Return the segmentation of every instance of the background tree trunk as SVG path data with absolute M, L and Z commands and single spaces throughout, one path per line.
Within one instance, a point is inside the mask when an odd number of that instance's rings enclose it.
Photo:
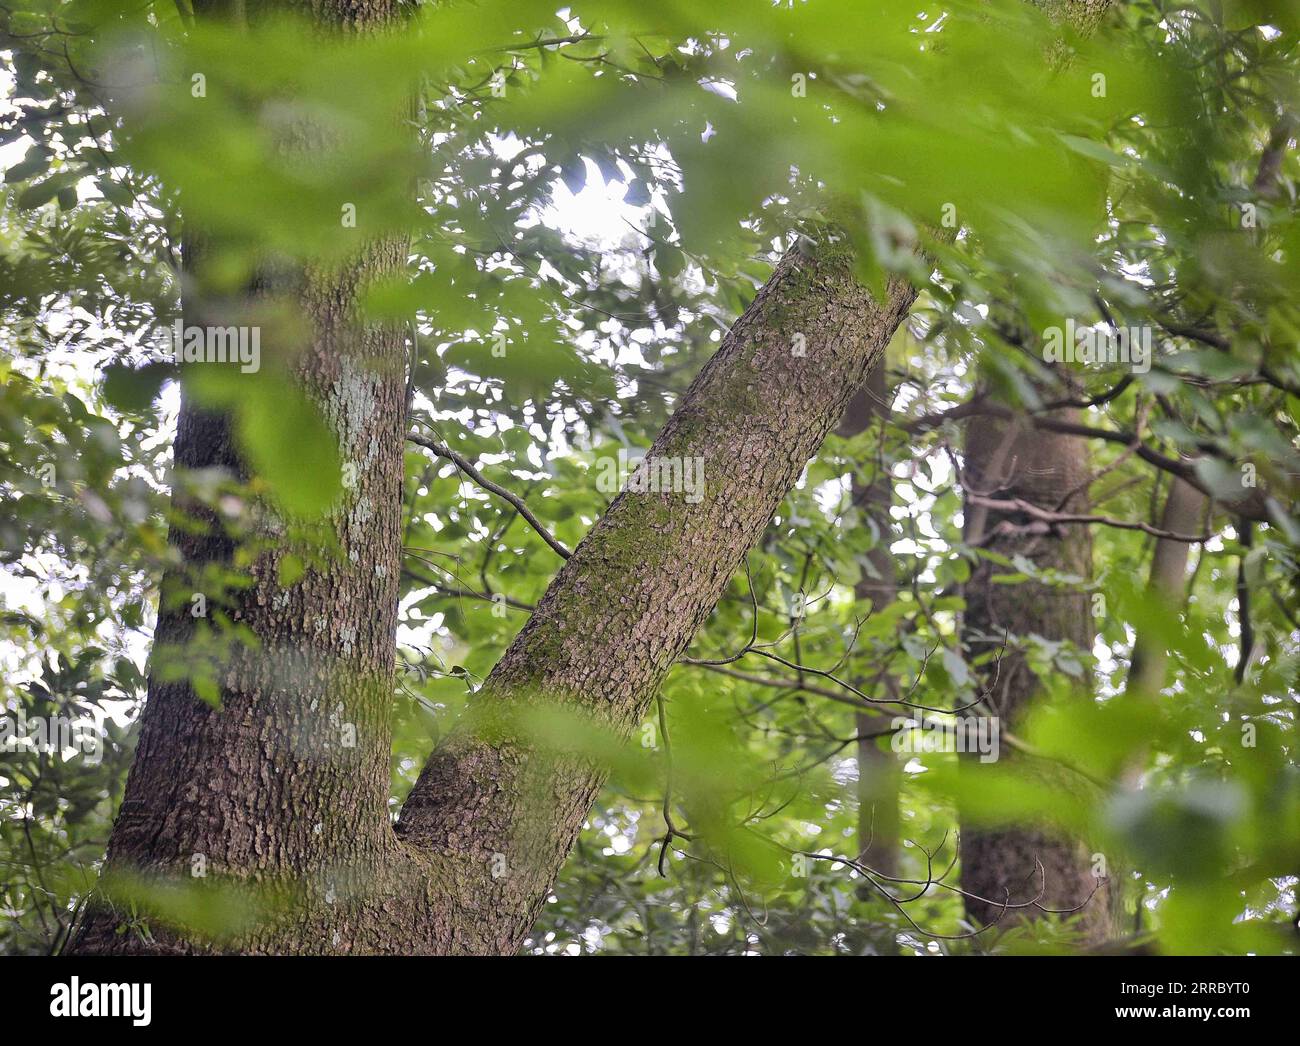
M 970 501 L 972 493 L 1001 500 L 1020 499 L 1050 510 L 1077 511 L 1086 503 L 1088 467 L 1085 442 L 1072 436 L 1044 431 L 1019 421 L 981 416 L 970 421 L 966 436 L 964 486 L 966 490 L 965 540 L 1007 557 L 1023 557 L 1038 568 L 1087 578 L 1091 572 L 1091 537 L 1086 527 L 1061 528 L 984 509 Z M 1002 902 L 1023 903 L 1038 897 L 1042 907 L 1061 910 L 1085 905 L 1079 916 L 1083 932 L 1091 943 L 1113 936 L 1112 888 L 1094 878 L 1092 851 L 1083 841 L 1066 838 L 1048 824 L 990 828 L 975 824 L 962 814 L 961 877 L 969 917 L 980 926 L 999 920 L 1003 928 L 1044 914 L 1034 907 L 1003 912 Z M 1089 594 L 1068 586 L 1051 586 L 1029 579 L 1010 586 L 992 580 L 1007 569 L 981 559 L 966 585 L 962 637 L 971 658 L 1000 651 L 1005 633 L 1014 638 L 1035 635 L 1054 641 L 1068 640 L 1087 655 L 1093 646 L 1094 632 Z M 1006 654 L 982 669 L 985 703 L 1013 733 L 1032 705 L 1041 687 L 1023 655 L 1009 647 Z M 1036 761 L 1001 744 L 1000 760 L 1015 760 L 1030 781 Z M 961 759 L 962 778 L 976 788 L 983 765 L 974 756 Z
M 898 876 L 900 849 L 900 797 L 901 775 L 898 757 L 889 746 L 889 738 L 868 737 L 883 721 L 878 713 L 860 712 L 855 715 L 856 747 L 858 770 L 858 861 L 886 876 Z M 890 513 L 892 479 L 886 466 L 878 463 L 870 481 L 864 484 L 855 476 L 851 489 L 854 504 L 862 507 L 864 515 L 874 523 L 881 537 L 868 554 L 864 571 L 855 586 L 855 598 L 862 603 L 868 602 L 876 614 L 896 600 L 895 568 L 890 548 L 893 523 Z M 870 372 L 866 386 L 852 399 L 838 432 L 848 437 L 864 432 L 875 422 L 887 422 L 890 406 L 886 361 L 883 355 Z M 871 935 L 872 946 L 877 953 L 896 952 L 893 929 Z M 898 697 L 897 678 L 888 672 L 883 681 L 888 697 Z M 865 900 L 880 899 L 874 888 L 864 887 L 859 894 Z
M 1176 613 L 1185 606 L 1184 588 L 1191 543 L 1167 538 L 1156 538 L 1149 577 L 1148 590 L 1154 600 Z M 1163 642 L 1151 635 L 1150 630 L 1140 629 L 1136 635 L 1127 683 L 1128 690 L 1152 697 L 1164 686 L 1168 656 Z M 1173 477 L 1159 524 L 1160 529 L 1175 533 L 1194 534 L 1199 532 L 1209 499 L 1199 490 L 1179 477 Z

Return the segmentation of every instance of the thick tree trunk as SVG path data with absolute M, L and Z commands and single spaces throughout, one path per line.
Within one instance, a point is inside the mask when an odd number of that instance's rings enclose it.
M 962 885 L 968 917 L 980 927 L 996 922 L 1005 927 L 1044 915 L 1044 908 L 1063 912 L 1078 908 L 1079 928 L 1088 942 L 1097 943 L 1114 936 L 1118 890 L 1109 882 L 1099 884 L 1091 851 L 1084 841 L 1068 838 L 1050 824 L 989 828 L 972 823 L 964 815 L 960 843 Z M 1010 651 L 998 656 L 1006 635 L 1069 641 L 1087 654 L 1095 637 L 1088 594 L 1030 580 L 1007 586 L 992 579 L 1004 569 L 982 559 L 966 585 L 962 633 L 969 655 L 996 654 L 983 673 L 984 703 L 1012 731 L 1030 708 L 1041 686 L 1021 654 Z M 973 418 L 967 428 L 964 484 L 967 490 L 1002 499 L 1021 499 L 1049 510 L 1076 511 L 1086 500 L 1087 455 L 1085 442 L 1067 434 L 1037 428 L 1014 416 Z M 1092 573 L 1091 538 L 1086 528 L 1065 529 L 1002 515 L 967 502 L 965 513 L 965 540 L 1008 557 L 1022 556 L 1039 569 L 1086 577 Z M 1110 7 L 1110 0 L 1034 0 L 1040 5 L 1085 33 L 1091 31 Z M 1029 782 L 1038 771 L 1056 778 L 1052 767 L 1035 767 L 1024 754 L 1012 756 L 1003 744 L 1000 758 L 1014 757 Z M 961 761 L 962 778 L 976 787 L 982 763 L 968 756 Z M 1047 420 L 1069 424 L 1078 421 L 1071 410 L 1050 414 Z M 1036 901 L 1040 907 L 1008 909 L 1004 905 Z
M 1087 444 L 1072 436 L 1046 432 L 1019 421 L 980 416 L 968 424 L 963 482 L 969 495 L 965 513 L 966 541 L 1007 557 L 1023 557 L 1039 569 L 1087 578 L 1091 572 L 1091 539 L 1085 527 L 1061 528 L 993 512 L 970 503 L 970 493 L 1003 500 L 1020 499 L 1050 510 L 1077 511 L 1086 503 Z M 998 921 L 1005 927 L 1043 915 L 1039 907 L 1004 911 L 1004 903 L 1020 904 L 1037 899 L 1042 908 L 1064 910 L 1084 906 L 1079 916 L 1086 939 L 1095 943 L 1113 935 L 1112 888 L 1095 878 L 1092 851 L 1083 841 L 1066 838 L 1049 824 L 990 828 L 971 823 L 964 815 L 961 840 L 961 880 L 969 916 L 979 926 Z M 1094 639 L 1090 597 L 1075 588 L 1029 580 L 999 585 L 993 578 L 1007 569 L 981 559 L 966 585 L 962 636 L 971 658 L 1000 651 L 1004 636 L 1068 640 L 1087 655 Z M 1041 686 L 1022 654 L 1009 649 L 983 669 L 984 703 L 1012 732 L 1032 706 Z M 999 757 L 1016 765 L 1028 781 L 1053 769 L 1002 744 Z M 976 788 L 983 765 L 968 755 L 961 762 L 962 779 Z
M 219 660 L 220 708 L 198 699 L 187 680 L 173 678 L 179 660 L 194 657 L 194 632 L 209 621 L 191 616 L 191 596 L 205 565 L 235 572 L 235 547 L 215 523 L 200 530 L 174 526 L 172 539 L 185 565 L 164 580 L 139 746 L 109 846 L 108 869 L 198 877 L 232 877 L 296 887 L 319 897 L 346 889 L 331 873 L 363 875 L 395 849 L 388 820 L 390 723 L 400 554 L 400 516 L 405 420 L 403 334 L 398 330 L 358 329 L 350 324 L 354 290 L 363 279 L 398 272 L 407 260 L 404 244 L 375 245 L 347 274 L 309 274 L 299 301 L 314 330 L 313 345 L 295 367 L 297 383 L 316 401 L 338 435 L 344 466 L 354 465 L 356 481 L 330 522 L 339 547 L 290 586 L 280 584 L 279 565 L 289 546 L 261 554 L 247 569 L 248 587 L 224 600 L 207 591 L 210 614 L 224 608 L 233 624 L 252 630 L 258 646 L 238 646 Z M 243 472 L 227 416 L 204 412 L 186 397 L 181 408 L 174 451 L 177 468 Z M 90 922 L 79 947 L 96 951 L 96 935 L 112 933 L 111 919 Z M 175 507 L 196 514 L 180 493 Z M 273 522 L 260 536 L 277 541 Z
M 356 304 L 365 283 L 399 275 L 407 264 L 407 243 L 389 239 L 367 245 L 346 266 L 264 274 L 258 291 L 234 310 L 186 292 L 185 325 L 239 325 L 270 295 L 294 308 L 311 335 L 293 358 L 283 345 L 263 344 L 264 372 L 239 376 L 241 381 L 264 381 L 266 372 L 284 363 L 293 382 L 317 407 L 336 435 L 345 477 L 320 479 L 344 486 L 344 496 L 323 524 L 335 546 L 293 583 L 281 585 L 280 563 L 295 547 L 271 505 L 259 505 L 254 539 L 268 548 L 243 567 L 222 522 L 175 489 L 173 508 L 190 522 L 172 526 L 171 539 L 182 564 L 164 578 L 138 747 L 107 851 L 105 892 L 80 925 L 72 952 L 187 950 L 200 945 L 129 911 L 136 891 L 147 897 L 150 882 L 199 888 L 220 882 L 240 884 L 280 913 L 237 944 L 242 950 L 329 950 L 338 921 L 331 909 L 390 864 L 398 849 L 389 820 L 391 720 L 398 587 L 401 564 L 400 522 L 406 421 L 404 333 L 397 327 L 362 326 Z M 177 473 L 213 470 L 246 479 L 230 416 L 202 410 L 185 391 L 173 451 Z M 257 639 L 213 656 L 220 708 L 199 699 L 186 676 L 203 655 L 199 634 L 219 612 Z M 372 29 L 395 17 L 396 2 L 357 4 L 336 0 L 313 8 L 322 25 Z M 203 240 L 192 232 L 186 236 L 185 263 L 191 289 L 202 285 Z M 216 590 L 216 576 L 242 574 L 248 587 L 227 593 Z M 232 4 L 195 4 L 202 17 L 232 17 Z M 204 597 L 198 617 L 192 592 Z
M 352 327 L 353 291 L 363 279 L 398 272 L 406 263 L 405 246 L 392 243 L 374 246 L 348 273 L 308 274 L 299 301 L 314 330 L 312 346 L 295 367 L 297 383 L 316 401 L 338 435 L 344 466 L 354 465 L 356 482 L 330 521 L 339 548 L 289 586 L 280 584 L 279 563 L 291 549 L 279 541 L 274 522 L 259 535 L 281 546 L 260 555 L 247 569 L 248 587 L 224 600 L 208 591 L 209 614 L 223 608 L 233 624 L 252 630 L 257 646 L 238 646 L 219 660 L 220 708 L 198 699 L 187 680 L 173 677 L 179 661 L 195 657 L 194 632 L 209 621 L 192 616 L 190 591 L 200 584 L 204 565 L 236 573 L 235 546 L 209 517 L 203 530 L 174 526 L 172 539 L 185 565 L 164 580 L 139 745 L 108 849 L 109 871 L 183 876 L 195 886 L 224 876 L 303 891 L 302 906 L 346 890 L 349 876 L 365 877 L 396 850 L 389 823 L 391 711 L 400 553 L 400 517 L 405 417 L 402 331 Z M 183 401 L 174 449 L 176 468 L 243 472 L 227 416 L 204 412 L 187 397 Z M 83 951 L 130 944 L 130 936 L 112 942 L 113 923 L 105 910 L 85 928 L 78 947 Z M 179 493 L 176 509 L 198 515 Z

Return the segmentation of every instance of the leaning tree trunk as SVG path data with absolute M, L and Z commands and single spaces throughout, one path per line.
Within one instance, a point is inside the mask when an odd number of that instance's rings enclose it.
M 810 255 L 790 251 L 691 386 L 647 456 L 647 462 L 701 458 L 706 492 L 694 505 L 682 494 L 623 491 L 567 562 L 475 700 L 472 724 L 459 727 L 435 752 L 409 796 L 397 827 L 403 839 L 433 862 L 448 893 L 432 911 L 427 946 L 440 950 L 513 953 L 525 938 L 605 777 L 588 758 L 539 745 L 523 724 L 532 712 L 563 707 L 621 738 L 641 722 L 663 678 L 715 605 L 727 583 L 906 315 L 916 291 L 904 282 L 892 282 L 878 303 L 854 279 L 852 257 L 843 244 L 827 243 Z
M 1078 512 L 1086 502 L 1088 467 L 1085 442 L 1072 436 L 1042 431 L 1020 420 L 982 417 L 971 420 L 965 437 L 965 541 L 1007 558 L 1022 557 L 1039 570 L 1088 578 L 1091 572 L 1091 537 L 1086 527 L 1065 528 L 1036 521 L 1023 514 L 994 510 L 979 504 L 985 498 L 1001 502 L 1021 500 L 1050 511 Z M 968 915 L 978 926 L 998 922 L 1004 927 L 1043 915 L 1043 909 L 1062 911 L 1081 907 L 1081 929 L 1091 943 L 1113 936 L 1112 886 L 1095 876 L 1092 850 L 1081 841 L 1068 838 L 1050 824 L 989 827 L 973 822 L 964 813 L 960 843 L 962 885 Z M 1035 703 L 1041 688 L 1023 653 L 1014 649 L 1018 639 L 1036 635 L 1053 642 L 1068 641 L 1086 655 L 1091 651 L 1094 635 L 1090 595 L 1069 584 L 1049 585 L 1032 579 L 1001 585 L 994 579 L 1007 569 L 981 557 L 966 585 L 962 637 L 971 658 L 993 655 L 982 669 L 983 704 L 1013 733 Z M 1000 759 L 1018 768 L 1027 782 L 1054 769 L 1001 744 Z M 961 758 L 962 786 L 978 787 L 983 765 L 972 755 Z M 1036 900 L 1041 907 L 1005 908 Z

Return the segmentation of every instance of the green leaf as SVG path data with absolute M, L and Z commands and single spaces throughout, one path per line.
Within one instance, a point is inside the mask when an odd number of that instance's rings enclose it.
M 668 280 L 672 279 L 678 275 L 684 270 L 686 263 L 685 257 L 681 250 L 665 244 L 659 244 L 653 249 L 652 256 L 655 267 L 663 279 Z
M 33 156 L 29 153 L 28 157 L 7 170 L 5 174 L 5 182 L 11 184 L 28 180 L 47 169 L 49 165 L 49 157 L 43 153 Z
M 34 209 L 43 205 L 51 200 L 60 191 L 61 187 L 57 179 L 52 177 L 29 187 L 19 194 L 16 201 L 18 207 L 24 209 Z
M 103 395 L 110 404 L 124 412 L 135 413 L 147 410 L 157 395 L 163 383 L 174 371 L 169 364 L 155 363 L 139 368 L 134 368 L 120 364 L 112 364 L 104 370 Z
M 571 194 L 576 195 L 582 191 L 586 184 L 587 178 L 587 168 L 583 158 L 579 156 L 561 168 L 561 178 Z
M 282 382 L 264 380 L 249 384 L 255 390 L 240 409 L 240 439 L 254 469 L 270 485 L 274 499 L 292 516 L 309 517 L 322 515 L 337 501 L 342 489 L 342 470 L 336 438 L 315 407 L 301 393 Z
M 1068 134 L 1062 134 L 1061 139 L 1071 150 L 1090 159 L 1096 160 L 1111 166 L 1120 167 L 1129 166 L 1132 162 L 1129 158 L 1119 155 L 1106 146 L 1093 140 Z
M 305 566 L 301 557 L 293 553 L 287 553 L 281 557 L 277 566 L 277 579 L 280 587 L 287 588 L 297 583 L 305 575 Z
M 622 201 L 627 205 L 639 207 L 648 205 L 651 201 L 651 196 L 648 188 L 643 180 L 639 178 L 633 178 L 629 183 Z

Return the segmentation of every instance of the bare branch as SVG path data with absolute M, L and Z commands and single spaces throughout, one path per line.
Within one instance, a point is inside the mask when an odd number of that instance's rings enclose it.
M 551 535 L 545 527 L 518 496 L 489 480 L 467 459 L 444 444 L 416 433 L 407 433 L 407 441 L 417 444 L 454 463 L 460 471 L 481 487 L 510 503 L 552 549 L 564 559 L 570 558 L 572 554 L 570 550 Z
M 1051 511 L 1019 498 L 1007 499 L 997 499 L 974 493 L 968 493 L 968 500 L 984 508 L 1003 513 L 1021 513 L 1041 522 L 1054 525 L 1084 525 L 1099 524 L 1120 529 L 1140 531 L 1159 538 L 1190 543 L 1201 543 L 1209 540 L 1214 536 L 1212 532 L 1197 535 L 1179 533 L 1158 528 L 1148 523 L 1125 520 L 1107 516 Z

